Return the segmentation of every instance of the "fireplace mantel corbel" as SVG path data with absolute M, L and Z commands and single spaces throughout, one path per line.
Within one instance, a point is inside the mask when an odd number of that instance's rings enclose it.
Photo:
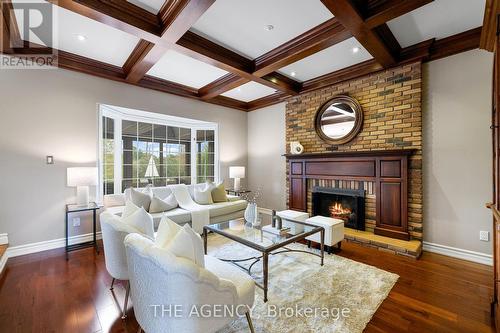
M 295 155 L 285 154 L 288 163 L 289 189 L 289 208 L 301 211 L 307 211 L 307 179 L 330 179 L 341 180 L 370 181 L 374 182 L 376 190 L 376 226 L 374 230 L 375 234 L 406 240 L 411 239 L 408 230 L 408 175 L 409 157 L 417 150 L 409 149 L 402 150 L 364 151 L 314 153 Z

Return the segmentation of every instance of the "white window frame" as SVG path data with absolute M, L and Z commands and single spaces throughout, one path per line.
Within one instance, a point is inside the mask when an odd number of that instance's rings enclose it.
M 122 159 L 123 143 L 121 138 L 122 128 L 122 120 L 126 120 L 176 127 L 191 128 L 191 184 L 196 184 L 197 178 L 197 169 L 196 159 L 197 155 L 196 130 L 214 130 L 214 178 L 215 182 L 219 182 L 220 176 L 219 143 L 218 123 L 208 122 L 156 113 L 129 109 L 109 105 L 99 104 L 98 107 L 98 154 L 97 158 L 99 174 L 98 196 L 102 201 L 103 195 L 103 185 L 104 181 L 103 168 L 103 117 L 114 118 L 114 194 L 122 193 Z

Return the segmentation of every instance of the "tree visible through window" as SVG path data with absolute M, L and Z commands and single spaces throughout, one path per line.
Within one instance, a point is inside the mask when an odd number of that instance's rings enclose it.
M 186 126 L 163 124 L 163 120 L 157 123 L 127 119 L 121 115 L 115 118 L 107 112 L 101 119 L 102 137 L 101 141 L 102 153 L 101 160 L 102 190 L 103 194 L 109 194 L 124 190 L 130 187 L 144 187 L 150 184 L 156 187 L 172 184 L 190 184 L 196 182 L 212 181 L 216 180 L 216 172 L 215 129 L 199 129 Z

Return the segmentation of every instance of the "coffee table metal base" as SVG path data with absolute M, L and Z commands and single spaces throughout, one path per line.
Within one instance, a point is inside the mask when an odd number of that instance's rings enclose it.
M 268 260 L 269 256 L 285 253 L 295 252 L 300 253 L 304 253 L 312 255 L 321 258 L 321 266 L 323 266 L 323 256 L 309 251 L 292 249 L 285 247 L 284 246 L 284 250 L 280 250 L 275 252 L 268 253 L 264 253 L 260 256 L 256 256 L 242 259 L 227 259 L 217 258 L 220 260 L 225 262 L 229 262 L 233 264 L 243 270 L 249 275 L 253 278 L 251 271 L 255 264 L 256 264 L 262 260 L 263 262 L 263 276 L 264 284 L 259 284 L 254 278 L 255 285 L 264 291 L 264 302 L 267 302 L 267 294 L 268 288 L 267 288 L 269 272 L 268 271 Z M 246 267 L 240 264 L 244 262 L 253 261 L 250 266 Z
M 325 265 L 324 264 L 324 242 L 325 232 L 324 228 L 319 228 L 321 244 L 320 242 L 320 255 L 308 251 L 291 249 L 286 247 L 287 244 L 293 243 L 293 241 L 288 242 L 275 251 L 266 252 L 262 252 L 262 255 L 243 259 L 218 259 L 226 262 L 230 262 L 242 269 L 246 271 L 252 277 L 251 271 L 252 267 L 262 259 L 263 267 L 263 284 L 260 284 L 254 279 L 256 286 L 262 289 L 264 293 L 264 302 L 268 302 L 268 287 L 269 273 L 268 269 L 269 255 L 274 255 L 283 253 L 288 252 L 301 252 L 313 255 L 321 258 L 321 266 Z M 208 230 L 205 226 L 203 234 L 204 245 L 205 255 L 208 251 Z M 247 268 L 246 268 L 238 263 L 249 261 L 254 259 L 254 262 Z M 310 232 L 304 235 L 304 239 L 309 234 L 315 232 Z

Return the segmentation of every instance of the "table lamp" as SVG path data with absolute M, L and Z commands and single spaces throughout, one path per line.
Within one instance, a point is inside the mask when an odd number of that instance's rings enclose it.
M 241 166 L 233 166 L 229 167 L 229 176 L 230 178 L 234 178 L 234 189 L 235 191 L 239 191 L 240 189 L 240 180 L 241 178 L 245 178 L 245 167 Z
M 88 205 L 89 201 L 89 186 L 93 186 L 97 185 L 97 181 L 98 175 L 96 167 L 72 167 L 67 169 L 67 187 L 77 187 L 77 205 Z

